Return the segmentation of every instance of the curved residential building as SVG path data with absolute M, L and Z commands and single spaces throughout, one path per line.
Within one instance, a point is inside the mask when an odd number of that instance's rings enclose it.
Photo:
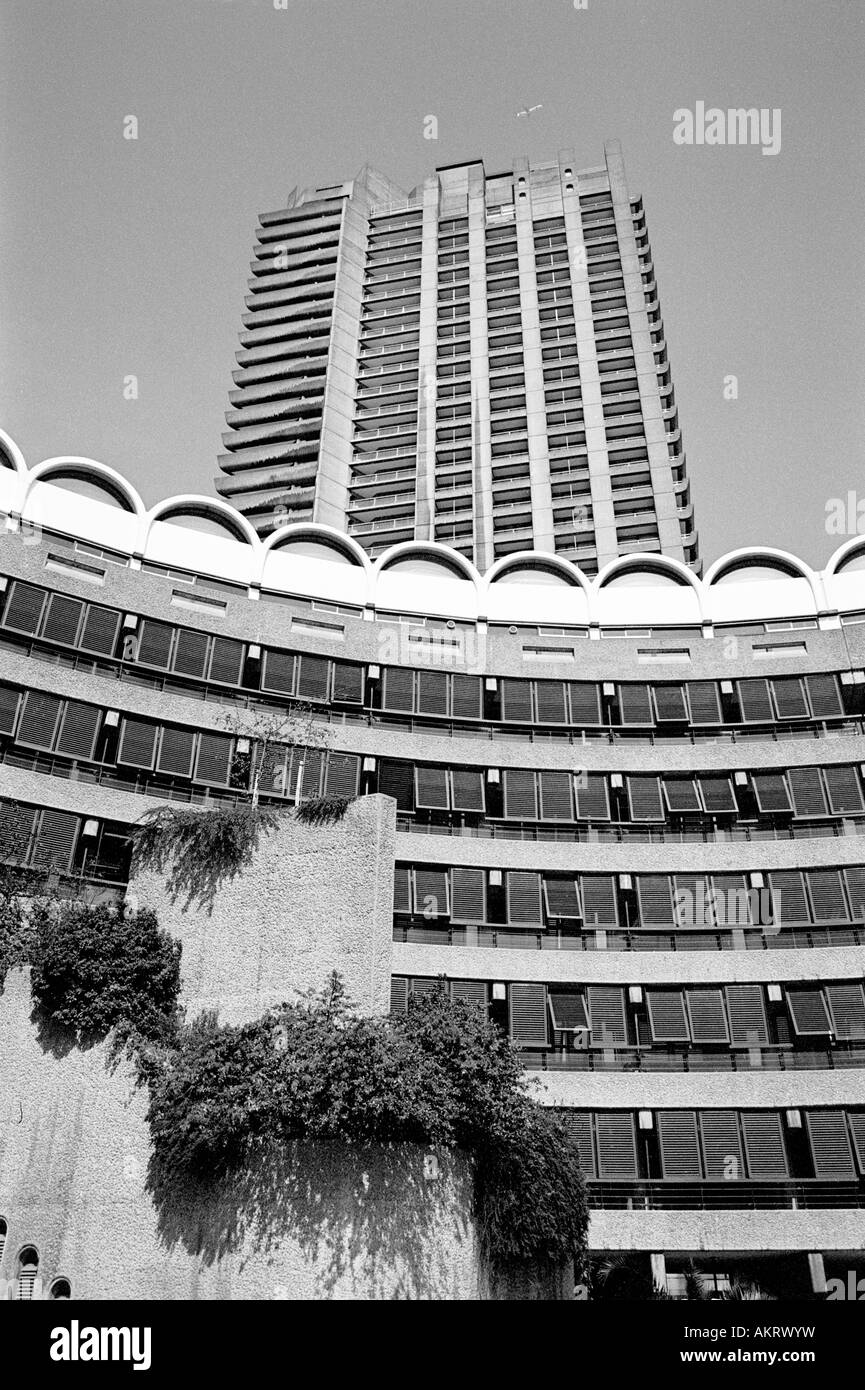
M 674 1291 L 689 1260 L 718 1284 L 745 1273 L 773 1292 L 806 1295 L 862 1266 L 865 1225 L 865 797 L 861 759 L 865 686 L 865 539 L 844 544 L 822 573 L 773 548 L 731 552 L 699 578 L 683 559 L 641 554 L 610 561 L 591 579 L 565 557 L 529 550 L 500 557 L 481 574 L 468 557 L 431 539 L 394 544 L 373 559 L 352 536 L 310 521 L 284 525 L 262 540 L 246 516 L 223 501 L 185 496 L 148 509 L 119 474 L 85 458 L 55 458 L 30 469 L 4 436 L 0 488 L 5 535 L 0 563 L 0 777 L 5 855 L 112 894 L 126 891 L 128 826 L 163 800 L 205 807 L 245 799 L 243 745 L 260 718 L 311 705 L 326 732 L 325 747 L 288 751 L 261 795 L 276 804 L 322 794 L 393 799 L 392 941 L 386 955 L 392 1009 L 405 1009 L 410 994 L 443 986 L 480 1004 L 519 1042 L 546 1104 L 562 1109 L 578 1140 L 592 1203 L 590 1243 L 595 1252 L 636 1251 Z

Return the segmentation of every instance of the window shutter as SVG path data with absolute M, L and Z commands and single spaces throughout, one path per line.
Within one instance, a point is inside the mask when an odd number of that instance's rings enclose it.
M 714 894 L 711 880 L 705 874 L 675 874 L 674 879 L 674 909 L 676 926 L 703 928 L 714 925 Z
M 532 820 L 537 820 L 536 787 L 536 774 L 532 771 L 509 769 L 503 772 L 504 794 L 504 817 L 509 818 Z
M 619 924 L 617 899 L 614 881 L 612 875 L 582 875 L 580 885 L 583 904 L 583 919 L 584 927 L 599 930 L 616 930 Z
M 122 726 L 118 755 L 118 762 L 130 766 L 145 769 L 151 769 L 154 763 L 157 725 L 134 718 L 124 718 Z
M 596 1169 L 592 1131 L 592 1112 L 571 1110 L 562 1110 L 557 1113 L 572 1142 L 576 1145 L 579 1155 L 580 1168 L 586 1178 L 596 1178 Z
M 702 775 L 698 779 L 703 805 L 707 813 L 721 814 L 726 813 L 736 813 L 738 809 L 738 804 L 730 778 L 722 776 Z
M 120 612 L 98 605 L 88 605 L 82 633 L 78 644 L 81 650 L 99 655 L 112 656 L 115 650 L 120 619 Z
M 639 776 L 627 776 L 627 789 L 631 820 L 643 822 L 658 822 L 666 819 L 661 798 L 659 777 Z
M 174 631 L 173 626 L 149 619 L 145 619 L 141 621 L 137 652 L 137 661 L 141 664 L 152 666 L 164 670 L 168 669 Z
M 412 996 L 422 997 L 444 993 L 447 988 L 447 983 L 437 977 L 415 978 L 413 977 L 410 982 L 410 992 Z
M 451 676 L 451 682 L 452 716 L 457 719 L 477 719 L 481 717 L 481 683 L 478 677 L 470 676 L 457 673 Z
M 509 988 L 509 1005 L 510 1035 L 517 1042 L 522 1044 L 547 1046 L 547 1018 L 546 985 L 533 984 L 511 984 Z
M 398 811 L 411 811 L 414 807 L 414 770 L 411 764 L 389 760 L 382 760 L 379 767 L 378 782 L 378 792 L 396 799 Z
M 233 747 L 233 740 L 229 737 L 217 734 L 202 732 L 199 737 L 199 741 L 195 772 L 196 780 L 211 784 L 223 786 L 228 784 L 231 770 Z
M 551 821 L 570 821 L 574 819 L 572 799 L 572 774 L 564 771 L 542 771 L 538 774 L 540 790 L 540 811 L 541 819 Z
M 663 782 L 663 789 L 668 808 L 672 812 L 682 813 L 687 812 L 697 812 L 701 810 L 701 803 L 694 777 L 664 777 Z
M 189 628 L 178 628 L 171 670 L 178 674 L 196 678 L 203 678 L 207 669 L 210 639 L 207 634 Z
M 773 692 L 778 719 L 782 721 L 808 717 L 809 709 L 803 681 L 798 677 L 775 677 L 772 682 Z
M 741 1116 L 748 1167 L 748 1176 L 755 1180 L 781 1179 L 788 1177 L 788 1167 L 781 1126 L 781 1116 L 775 1111 L 743 1111 Z
M 831 1026 L 822 991 L 818 988 L 787 989 L 787 1000 L 795 1032 L 800 1036 L 827 1035 L 831 1034 Z
M 452 900 L 451 917 L 455 922 L 476 923 L 484 923 L 486 919 L 486 874 L 483 869 L 455 867 L 451 871 L 451 894 Z
M 773 915 L 776 923 L 788 925 L 801 925 L 808 924 L 810 920 L 804 888 L 803 874 L 796 871 L 776 871 L 768 875 L 771 890 Z
M 594 1048 L 619 1044 L 627 1044 L 628 1038 L 624 994 L 623 988 L 614 986 L 589 986 L 587 992 L 588 1005 L 591 1028 L 591 1043 Z
M 769 1042 L 763 987 L 758 984 L 737 984 L 726 986 L 726 995 L 730 1026 L 731 1041 L 735 1044 L 763 1045 Z
M 321 787 L 324 752 L 318 748 L 294 748 L 293 753 L 291 779 L 288 790 L 293 796 L 298 770 L 302 761 L 303 767 L 301 790 L 301 801 L 319 796 Z
M 608 780 L 605 774 L 587 773 L 575 775 L 576 818 L 594 821 L 610 821 L 610 814 Z
M 541 680 L 536 682 L 537 722 L 544 724 L 567 724 L 566 695 L 566 688 L 564 682 Z
M 263 690 L 290 695 L 294 690 L 295 659 L 293 654 L 272 649 L 266 649 L 263 658 L 261 683 Z
M 57 726 L 63 702 L 55 696 L 38 691 L 28 691 L 24 698 L 17 736 L 17 742 L 22 745 L 39 749 L 50 750 L 53 746 Z
M 780 773 L 756 773 L 751 776 L 759 810 L 764 813 L 784 812 L 792 809 L 790 798 L 785 777 Z
M 298 659 L 297 695 L 301 698 L 321 702 L 327 699 L 328 691 L 330 662 L 325 658 L 303 655 Z
M 637 888 L 640 922 L 642 927 L 655 926 L 672 927 L 675 922 L 670 877 L 665 875 L 640 875 L 637 879 Z
M 194 731 L 172 726 L 163 727 L 156 770 L 166 774 L 187 777 L 191 775 L 194 746 Z
M 713 681 L 688 682 L 688 694 L 690 710 L 691 723 L 695 725 L 715 725 L 721 723 L 721 708 L 717 684 Z
M 360 760 L 358 755 L 330 751 L 327 756 L 325 774 L 325 796 L 355 797 L 358 791 Z
M 649 725 L 653 724 L 653 719 L 649 688 L 647 684 L 630 683 L 618 685 L 618 699 L 621 725 Z
M 653 691 L 656 717 L 658 722 L 683 722 L 688 720 L 688 709 L 685 696 L 685 690 L 683 684 L 656 686 Z
M 446 716 L 448 712 L 448 678 L 445 673 L 420 670 L 417 676 L 417 710 L 420 714 L 439 716 Z
M 598 726 L 601 722 L 600 693 L 598 684 L 594 682 L 569 682 L 571 720 L 572 724 L 580 726 Z
M 745 1177 L 745 1167 L 737 1112 L 733 1110 L 701 1111 L 700 1126 L 706 1179 L 739 1179 Z M 734 1160 L 732 1175 L 730 1169 L 730 1159 Z
M 41 634 L 42 639 L 70 646 L 75 646 L 82 614 L 85 606 L 82 601 L 53 592 L 50 596 Z
M 528 680 L 505 678 L 501 680 L 501 711 L 503 720 L 512 721 L 531 722 L 532 716 L 531 684 Z
M 573 991 L 549 989 L 548 998 L 552 1026 L 555 1031 L 564 1032 L 584 1031 L 588 1029 L 588 1018 L 583 994 Z
M 235 686 L 240 685 L 244 655 L 244 646 L 241 642 L 218 636 L 213 638 L 212 649 L 208 677 L 212 681 Z
M 700 988 L 685 990 L 690 1025 L 691 1037 L 694 1043 L 719 1043 L 728 1041 L 728 1033 L 723 994 L 721 988 Z
M 852 766 L 828 766 L 823 769 L 831 812 L 838 814 L 861 811 L 863 807 L 862 791 L 857 770 Z
M 598 1158 L 598 1177 L 603 1178 L 636 1178 L 638 1173 L 634 1118 L 631 1112 L 598 1112 L 595 1117 Z
M 32 863 L 57 870 L 60 874 L 69 872 L 71 861 L 79 826 L 79 818 L 75 815 L 60 811 L 46 809 L 42 811 L 32 857 Z
M 407 978 L 391 976 L 390 1013 L 406 1013 L 408 1008 L 409 982 Z
M 752 895 L 745 878 L 744 874 L 717 873 L 712 876 L 715 919 L 720 927 L 747 926 L 753 924 Z
M 484 981 L 460 980 L 454 980 L 451 985 L 451 996 L 454 1001 L 463 1001 L 486 1010 L 488 1003 L 488 984 Z
M 844 713 L 837 678 L 834 674 L 818 674 L 805 677 L 812 713 L 815 718 L 831 718 Z
M 387 667 L 384 672 L 382 700 L 383 708 L 387 710 L 412 713 L 414 708 L 414 674 L 413 670 L 397 667 Z
M 820 769 L 816 767 L 789 768 L 787 776 L 795 814 L 801 817 L 824 816 L 827 812 L 827 806 Z
M 806 1122 L 811 1148 L 815 1177 L 825 1177 L 829 1178 L 848 1177 L 852 1178 L 856 1175 L 844 1110 L 818 1110 L 806 1113 Z
M 394 890 L 394 911 L 404 913 L 411 912 L 411 871 L 408 867 L 399 865 L 395 867 Z
M 11 587 L 3 619 L 4 626 L 14 631 L 29 635 L 35 635 L 38 631 L 47 595 L 44 589 L 16 580 Z
M 865 866 L 847 868 L 844 872 L 847 889 L 851 915 L 852 919 L 861 921 L 865 916 Z
M 414 874 L 414 913 L 427 916 L 431 920 L 449 916 L 450 912 L 448 888 L 449 890 L 448 874 L 446 870 L 417 867 Z
M 860 1173 L 865 1177 L 865 1112 L 855 1111 L 847 1114 Z
M 847 910 L 841 874 L 837 869 L 810 870 L 806 875 L 810 891 L 813 919 L 817 923 L 847 921 Z
M 5 685 L 0 685 L 0 733 L 10 736 L 14 734 L 21 695 L 20 691 Z
M 61 730 L 56 743 L 56 751 L 71 757 L 87 760 L 92 759 L 98 730 L 103 713 L 98 707 L 69 700 L 66 704 Z
M 450 774 L 452 791 L 452 808 L 457 811 L 478 813 L 485 811 L 485 793 L 483 772 L 467 768 L 454 768 Z
M 663 1176 L 667 1178 L 685 1178 L 700 1179 L 702 1175 L 696 1111 L 660 1111 L 657 1115 L 657 1130 Z
M 737 686 L 742 722 L 770 722 L 773 718 L 772 704 L 767 680 L 761 678 L 737 681 Z
M 549 917 L 576 919 L 581 918 L 581 913 L 576 881 L 572 878 L 545 878 L 543 884 L 547 913 Z
M 544 921 L 541 903 L 541 879 L 539 873 L 509 871 L 506 878 L 507 900 L 507 920 L 509 925 L 530 926 L 536 928 L 543 926 Z
M 364 685 L 364 668 L 358 664 L 342 662 L 334 662 L 333 698 L 336 702 L 359 704 L 363 703 Z
M 415 769 L 415 803 L 417 808 L 447 810 L 449 806 L 448 772 L 444 768 L 425 765 L 418 765 Z
M 652 990 L 646 991 L 649 1018 L 653 1041 L 658 1043 L 671 1042 L 690 1041 L 690 1032 L 686 1015 L 682 992 L 678 990 Z
M 826 985 L 825 991 L 836 1039 L 865 1039 L 865 1003 L 862 984 L 854 982 Z

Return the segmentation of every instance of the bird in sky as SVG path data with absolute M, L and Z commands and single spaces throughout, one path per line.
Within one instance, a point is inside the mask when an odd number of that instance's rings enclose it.
M 535 111 L 542 109 L 542 104 L 537 104 L 530 107 L 526 107 L 516 113 L 517 118 L 530 116 Z

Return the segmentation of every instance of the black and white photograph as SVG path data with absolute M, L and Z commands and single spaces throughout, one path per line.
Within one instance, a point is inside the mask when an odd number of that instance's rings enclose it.
M 828 1366 L 859 1315 L 816 1306 L 865 1302 L 865 205 L 865 8 L 855 0 L 0 0 L 0 1300 L 67 1306 L 18 1313 L 13 1338 L 48 1380 L 93 1370 L 205 1373 L 199 1335 L 220 1370 L 220 1337 L 267 1351 L 298 1322 L 281 1304 L 564 1302 L 558 1329 L 621 1367 L 697 1375 L 707 1363 Z

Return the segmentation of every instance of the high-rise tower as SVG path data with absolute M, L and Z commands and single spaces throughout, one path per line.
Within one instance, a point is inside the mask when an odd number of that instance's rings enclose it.
M 572 150 L 534 167 L 522 158 L 508 172 L 488 174 L 479 160 L 439 169 L 409 194 L 368 168 L 350 183 L 292 193 L 284 210 L 261 215 L 235 381 L 217 487 L 264 534 L 288 522 L 316 521 L 349 532 L 373 556 L 401 540 L 437 540 L 463 552 L 483 571 L 505 554 L 528 550 L 566 555 L 590 575 L 619 555 L 636 551 L 662 553 L 699 568 L 697 538 L 642 201 L 628 194 L 619 144 L 608 142 L 603 166 L 578 171 Z

